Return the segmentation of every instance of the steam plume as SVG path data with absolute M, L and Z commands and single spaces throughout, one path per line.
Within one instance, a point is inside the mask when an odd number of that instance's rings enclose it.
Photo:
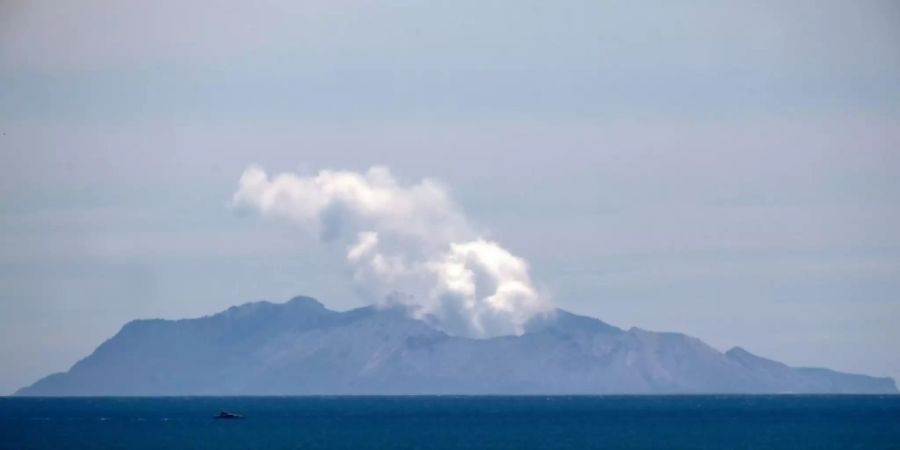
M 315 234 L 324 241 L 346 249 L 346 260 L 361 291 L 379 305 L 404 305 L 413 316 L 430 322 L 451 334 L 472 337 L 486 337 L 522 333 L 525 324 L 531 317 L 551 311 L 550 302 L 538 293 L 529 277 L 527 263 L 498 244 L 479 237 L 442 185 L 430 179 L 411 185 L 401 185 L 385 167 L 373 167 L 364 173 L 324 170 L 313 176 L 303 177 L 288 173 L 270 177 L 260 168 L 251 165 L 242 175 L 232 203 L 236 207 L 258 211 L 262 216 L 290 220 L 305 232 Z

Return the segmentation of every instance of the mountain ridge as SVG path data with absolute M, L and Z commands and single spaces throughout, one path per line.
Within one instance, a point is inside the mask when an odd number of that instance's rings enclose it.
M 696 338 L 677 332 L 654 332 L 635 327 L 625 330 L 596 319 L 559 309 L 529 322 L 523 335 L 476 339 L 452 336 L 395 308 L 362 307 L 343 312 L 333 311 L 312 297 L 298 296 L 284 303 L 261 301 L 234 306 L 215 314 L 189 319 L 140 319 L 132 321 L 65 372 L 49 375 L 15 392 L 17 396 L 152 395 L 481 394 L 681 394 L 708 393 L 898 393 L 893 379 L 837 372 L 821 368 L 792 367 L 753 354 L 738 346 L 722 352 Z

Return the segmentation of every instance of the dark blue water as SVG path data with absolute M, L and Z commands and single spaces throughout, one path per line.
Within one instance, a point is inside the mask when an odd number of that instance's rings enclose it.
M 900 396 L 616 396 L 612 397 L 306 397 L 256 398 L 252 397 L 23 399 L 0 397 L 0 449 L 63 449 L 113 448 L 132 449 L 182 448 L 201 449 L 388 448 L 485 448 L 504 449 L 527 448 L 558 449 L 613 448 L 813 448 L 817 449 L 900 448 Z M 221 410 L 237 411 L 247 417 L 242 420 L 214 420 L 211 416 Z

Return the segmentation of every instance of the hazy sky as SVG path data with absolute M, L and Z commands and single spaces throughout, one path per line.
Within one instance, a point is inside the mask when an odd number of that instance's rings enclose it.
M 246 301 L 311 294 L 337 310 L 364 304 L 349 283 L 342 255 L 287 226 L 238 215 L 226 207 L 245 168 L 256 163 L 270 172 L 314 173 L 323 168 L 361 170 L 380 163 L 408 184 L 429 176 L 443 181 L 471 220 L 531 265 L 532 278 L 559 306 L 621 326 L 688 332 L 723 350 L 734 345 L 795 365 L 812 365 L 900 378 L 900 39 L 900 7 L 896 1 L 624 2 L 576 1 L 349 1 L 161 2 L 0 0 L 0 365 L 0 393 L 8 393 L 50 372 L 64 370 L 133 318 L 200 316 Z

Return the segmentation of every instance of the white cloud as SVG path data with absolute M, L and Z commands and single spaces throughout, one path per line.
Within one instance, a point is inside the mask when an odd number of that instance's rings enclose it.
M 363 173 L 324 170 L 313 176 L 302 177 L 294 174 L 281 174 L 270 178 L 261 168 L 253 166 L 244 171 L 232 201 L 235 207 L 259 211 L 263 216 L 287 220 L 299 226 L 304 232 L 318 235 L 326 243 L 342 242 L 347 250 L 346 259 L 353 271 L 353 280 L 370 299 L 380 305 L 403 305 L 415 317 L 429 321 L 451 334 L 473 337 L 485 337 L 522 333 L 525 324 L 536 315 L 547 313 L 552 309 L 549 300 L 538 293 L 529 276 L 527 263 L 495 242 L 487 241 L 478 235 L 442 185 L 428 178 L 412 185 L 401 185 L 385 167 L 374 167 Z

